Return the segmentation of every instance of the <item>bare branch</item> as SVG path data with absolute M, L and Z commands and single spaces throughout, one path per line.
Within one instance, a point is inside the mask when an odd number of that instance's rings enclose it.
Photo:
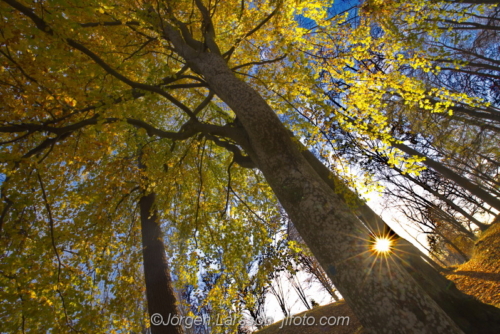
M 286 58 L 287 55 L 286 54 L 284 55 L 279 57 L 271 60 L 267 60 L 256 62 L 251 62 L 236 66 L 230 69 L 232 70 L 236 70 L 245 67 L 255 65 L 262 65 L 277 62 L 282 60 Z
M 84 23 L 80 23 L 80 26 L 85 28 L 89 27 L 108 26 L 119 26 L 123 25 L 132 26 L 136 26 L 140 25 L 138 21 L 120 22 L 122 21 L 113 21 L 109 22 L 96 22 Z
M 263 26 L 276 14 L 279 8 L 279 6 L 278 6 L 267 16 L 254 28 L 248 32 L 241 38 L 237 39 L 232 47 L 226 52 L 223 55 L 224 58 L 228 58 L 231 56 L 235 49 L 238 44 L 244 39 L 250 36 L 260 29 Z

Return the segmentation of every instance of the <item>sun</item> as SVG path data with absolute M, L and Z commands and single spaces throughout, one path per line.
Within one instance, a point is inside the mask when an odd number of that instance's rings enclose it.
M 390 238 L 384 237 L 378 237 L 374 240 L 372 248 L 378 254 L 385 254 L 391 251 L 392 250 L 393 242 Z

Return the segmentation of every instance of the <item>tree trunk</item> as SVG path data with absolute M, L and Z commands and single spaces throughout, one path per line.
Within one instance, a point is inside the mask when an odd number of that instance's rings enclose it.
M 153 193 L 141 198 L 139 203 L 140 209 L 143 251 L 144 270 L 146 285 L 146 291 L 149 315 L 152 321 L 157 321 L 163 319 L 162 324 L 158 325 L 151 324 L 151 330 L 153 334 L 183 334 L 182 327 L 178 325 L 175 326 L 170 323 L 176 324 L 172 317 L 179 316 L 176 304 L 176 297 L 173 289 L 160 226 L 158 222 L 156 212 L 152 209 L 155 199 L 155 194 Z
M 470 260 L 469 256 L 468 256 L 452 241 L 448 238 L 442 233 L 436 232 L 436 234 L 440 236 L 446 244 L 447 244 L 452 248 L 459 254 L 462 259 L 461 264 Z
M 437 272 L 443 268 L 422 252 L 411 243 L 402 238 L 398 235 L 365 203 L 361 199 L 357 198 L 357 195 L 346 186 L 325 166 L 309 151 L 303 146 L 303 155 L 316 172 L 331 189 L 340 196 L 344 203 L 347 203 L 346 195 L 352 202 L 352 198 L 356 198 L 358 201 L 358 206 L 354 208 L 354 212 L 367 226 L 371 233 L 379 234 L 390 234 L 395 236 L 406 247 L 405 252 L 410 252 L 416 256 L 425 259 Z M 338 189 L 339 185 L 344 189 Z
M 407 272 L 402 269 L 399 259 L 393 258 L 389 261 L 374 258 L 369 249 L 370 233 L 344 203 L 322 180 L 307 162 L 291 139 L 287 131 L 276 115 L 258 93 L 245 83 L 235 77 L 222 58 L 214 53 L 187 52 L 184 48 L 181 52 L 194 70 L 203 75 L 210 87 L 236 114 L 248 135 L 247 151 L 262 172 L 304 240 L 328 274 L 331 280 L 359 318 L 368 333 L 463 333 L 444 311 L 427 295 Z M 369 271 L 373 262 L 375 271 Z

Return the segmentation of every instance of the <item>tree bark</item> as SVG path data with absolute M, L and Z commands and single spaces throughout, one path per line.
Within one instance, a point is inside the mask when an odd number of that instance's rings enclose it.
M 157 320 L 163 318 L 163 324 L 157 325 L 151 324 L 151 328 L 152 334 L 183 334 L 182 326 L 173 326 L 168 320 L 175 316 L 179 316 L 176 303 L 176 296 L 174 292 L 164 245 L 160 226 L 158 222 L 156 211 L 153 208 L 156 194 L 152 193 L 142 197 L 139 202 L 140 210 L 142 238 L 144 271 L 149 315 Z M 162 318 L 153 315 L 160 314 Z
M 238 141 L 263 174 L 302 237 L 340 292 L 361 321 L 367 333 L 464 333 L 444 310 L 432 299 L 403 267 L 403 260 L 391 255 L 389 261 L 374 257 L 369 248 L 370 231 L 351 211 L 341 199 L 314 170 L 304 157 L 275 113 L 258 93 L 247 84 L 235 77 L 223 58 L 215 52 L 194 49 L 185 42 L 179 31 L 167 24 L 163 26 L 165 37 L 172 43 L 177 53 L 184 58 L 193 71 L 203 76 L 212 90 L 234 111 L 245 133 L 246 138 Z M 490 309 L 486 314 L 480 311 L 483 321 L 494 329 L 481 332 L 472 328 L 467 321 L 460 324 L 469 333 L 497 333 L 500 328 L 499 315 Z M 465 312 L 474 307 L 464 303 Z

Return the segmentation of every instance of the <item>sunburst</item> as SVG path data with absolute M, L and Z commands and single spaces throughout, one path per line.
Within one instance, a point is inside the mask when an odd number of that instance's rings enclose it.
M 380 237 L 376 237 L 372 245 L 372 250 L 378 255 L 388 254 L 388 253 L 392 251 L 393 244 L 393 240 L 391 238 L 384 236 Z

